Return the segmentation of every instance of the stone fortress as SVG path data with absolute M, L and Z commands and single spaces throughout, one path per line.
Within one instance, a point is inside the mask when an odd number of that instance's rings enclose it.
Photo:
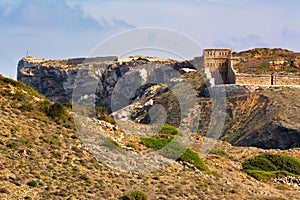
M 300 85 L 300 73 L 287 73 L 283 74 L 277 73 L 253 73 L 249 74 L 245 73 L 238 73 L 233 67 L 240 62 L 240 58 L 232 56 L 232 49 L 228 48 L 208 48 L 203 50 L 203 56 L 201 57 L 205 72 L 211 80 L 212 85 L 230 84 L 243 85 L 264 85 L 268 86 L 273 85 L 278 85 L 295 86 Z

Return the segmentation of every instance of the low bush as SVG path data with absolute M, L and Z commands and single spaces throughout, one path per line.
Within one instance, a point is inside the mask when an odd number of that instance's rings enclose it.
M 251 158 L 242 163 L 243 168 L 243 172 L 244 171 L 248 174 L 259 180 L 261 180 L 273 178 L 280 176 L 285 176 L 289 175 L 294 176 L 300 175 L 300 160 L 287 156 L 278 155 L 272 154 L 264 154 Z
M 181 144 L 178 142 L 170 140 L 172 139 L 158 138 L 142 138 L 142 141 L 144 145 L 155 150 L 161 150 L 160 154 L 165 157 L 170 159 L 174 159 L 178 161 L 182 161 L 190 163 L 200 170 L 204 171 L 208 171 L 208 169 L 205 165 L 203 161 L 199 156 L 197 153 L 190 149 L 185 147 Z
M 73 123 L 72 118 L 72 116 L 70 115 L 62 104 L 56 102 L 52 104 L 46 109 L 46 115 L 54 121 L 59 124 L 61 124 L 67 127 L 71 127 Z
M 19 110 L 24 111 L 28 111 L 28 112 L 33 110 L 34 107 L 32 103 L 24 102 L 24 104 L 23 102 L 21 106 L 19 106 Z
M 108 115 L 108 112 L 106 108 L 98 106 L 96 106 L 95 109 L 97 117 L 97 119 L 102 120 L 108 122 L 112 124 L 116 124 L 116 122 L 113 118 Z
M 31 187 L 37 187 L 37 182 L 34 180 L 31 181 L 26 184 Z
M 181 160 L 192 164 L 197 168 L 200 170 L 204 171 L 208 171 L 209 170 L 207 166 L 206 167 L 203 161 L 199 156 L 197 153 L 192 150 L 188 148 L 184 154 L 179 158 Z
M 159 133 L 164 134 L 173 135 L 177 135 L 179 132 L 178 128 L 174 126 L 168 124 L 164 124 L 162 128 L 159 132 Z
M 147 196 L 142 192 L 138 191 L 134 191 L 129 194 L 123 197 L 123 200 L 147 200 Z
M 60 146 L 60 144 L 58 140 L 54 138 L 50 137 L 41 137 L 42 140 L 48 144 L 56 146 Z
M 225 152 L 226 151 L 215 149 L 214 148 L 212 149 L 208 152 L 216 155 L 218 155 L 223 156 L 224 154 L 224 156 L 228 154 Z
M 66 111 L 65 110 L 62 104 L 55 102 L 55 103 L 49 106 L 47 110 L 47 116 L 51 118 L 56 121 L 63 120 L 64 120 Z
M 285 171 L 271 171 L 255 170 L 244 170 L 247 174 L 253 177 L 258 180 L 267 180 L 272 179 L 277 177 L 286 176 L 293 176 L 295 175 Z
M 171 140 L 170 139 L 158 138 L 144 138 L 146 137 L 142 138 L 141 139 L 144 145 L 148 147 L 154 149 L 152 150 L 157 150 L 161 149 L 167 145 Z
M 290 188 L 286 185 L 279 185 L 275 187 L 277 188 L 275 189 L 282 190 L 289 190 Z

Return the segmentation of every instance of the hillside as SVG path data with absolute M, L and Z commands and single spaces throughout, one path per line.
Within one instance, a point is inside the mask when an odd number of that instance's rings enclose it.
M 299 59 L 300 57 L 300 53 L 294 52 L 289 50 L 277 48 L 272 49 L 266 48 L 256 48 L 254 49 L 248 50 L 240 52 L 234 52 L 232 57 L 236 57 L 239 61 L 238 63 L 234 65 L 234 69 L 239 73 L 257 74 L 268 73 L 300 73 L 300 63 Z
M 299 123 L 300 119 L 298 114 L 297 114 L 300 109 L 300 102 L 299 100 L 300 92 L 299 88 L 277 87 L 272 87 L 270 88 L 261 88 L 254 93 L 249 95 L 242 95 L 228 98 L 227 118 L 224 132 L 221 139 L 229 142 L 235 145 L 244 146 L 254 146 L 262 148 L 276 148 L 287 149 L 295 147 L 300 147 L 300 128 Z
M 49 110 L 54 104 L 46 100 L 43 96 L 21 83 L 0 76 L 0 101 L 1 107 L 0 114 L 1 118 L 0 125 L 1 129 L 0 140 L 1 169 L 0 182 L 0 199 L 117 199 L 135 190 L 141 191 L 147 195 L 149 199 L 235 199 L 299 199 L 299 189 L 289 186 L 285 190 L 280 190 L 275 187 L 280 184 L 273 181 L 262 182 L 258 181 L 241 171 L 242 162 L 248 158 L 264 153 L 273 153 L 287 155 L 300 159 L 300 149 L 293 149 L 288 151 L 276 150 L 264 150 L 251 147 L 234 147 L 227 143 L 218 141 L 214 149 L 219 149 L 203 156 L 204 163 L 213 172 L 206 172 L 198 170 L 191 164 L 180 162 L 176 162 L 151 173 L 139 174 L 134 174 L 118 171 L 105 165 L 101 161 L 95 159 L 83 146 L 77 132 L 72 124 L 72 118 L 67 107 L 53 116 Z M 106 132 L 118 138 L 118 128 Z M 191 147 L 196 150 L 202 143 L 195 141 Z M 105 129 L 105 122 L 100 122 Z M 138 142 L 136 146 L 142 146 Z
M 300 119 L 298 112 L 300 109 L 300 89 L 296 87 L 284 87 L 280 86 L 272 87 L 261 87 L 257 86 L 248 91 L 242 90 L 243 86 L 225 86 L 230 94 L 223 102 L 225 108 L 218 113 L 212 113 L 215 115 L 226 116 L 222 131 L 219 139 L 229 142 L 233 145 L 244 146 L 253 146 L 266 149 L 274 149 L 272 148 L 287 149 L 300 147 L 300 127 L 299 123 Z M 182 122 L 190 119 L 182 118 L 180 109 L 186 105 L 179 101 L 175 94 L 170 91 L 165 91 L 157 95 L 145 98 L 139 99 L 139 104 L 134 103 L 128 107 L 129 118 L 139 122 L 147 124 L 151 122 L 149 114 L 152 106 L 144 106 L 149 99 L 153 99 L 154 105 L 162 105 L 166 111 L 166 123 L 178 126 Z M 195 104 L 193 109 L 198 111 L 199 121 L 198 134 L 206 136 L 209 127 L 219 123 L 217 116 L 211 119 L 212 109 L 212 99 L 205 96 L 205 84 L 203 79 L 196 73 L 184 74 L 185 79 L 189 81 L 196 91 L 199 91 L 197 99 L 198 104 Z M 187 93 L 191 96 L 184 99 L 193 99 L 193 93 Z M 182 94 L 185 94 L 186 87 L 182 87 Z M 216 94 L 221 93 L 221 89 L 216 89 Z

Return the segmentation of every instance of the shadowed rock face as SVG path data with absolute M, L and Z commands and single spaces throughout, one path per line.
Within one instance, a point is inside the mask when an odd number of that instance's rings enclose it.
M 300 88 L 276 87 L 278 88 L 267 88 L 261 89 L 253 94 L 246 94 L 228 98 L 227 114 L 227 118 L 221 139 L 229 142 L 234 145 L 243 146 L 253 146 L 265 149 L 275 149 L 273 148 L 286 149 L 300 147 L 300 126 L 299 121 L 300 121 L 298 113 L 300 106 L 299 95 L 300 97 Z
M 28 85 L 32 87 L 44 95 L 51 100 L 62 103 L 70 103 L 72 92 L 73 85 L 77 75 L 78 69 L 68 68 L 63 68 L 58 66 L 52 65 L 54 66 L 43 65 L 43 63 L 37 62 L 30 60 L 22 59 L 18 64 L 18 70 L 17 79 Z
M 287 128 L 283 126 L 273 124 L 269 123 L 265 128 L 266 130 L 262 129 L 258 130 L 247 136 L 240 135 L 242 136 L 236 141 L 232 143 L 233 145 L 242 146 L 252 146 L 264 149 L 289 149 L 293 148 L 300 147 L 300 130 L 292 129 Z

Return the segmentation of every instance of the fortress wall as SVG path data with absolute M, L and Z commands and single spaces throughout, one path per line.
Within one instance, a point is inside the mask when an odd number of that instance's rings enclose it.
M 300 85 L 300 75 L 296 76 L 297 75 L 276 75 L 274 79 L 274 84 L 277 85 Z
M 253 75 L 251 74 L 235 74 L 235 79 L 236 77 L 235 83 L 238 84 L 245 84 L 264 85 L 271 85 L 272 83 L 271 79 L 272 79 L 270 74 Z M 286 74 L 288 75 L 282 75 L 274 74 L 273 77 L 273 85 L 300 85 L 300 75 L 292 75 Z
M 300 85 L 300 74 L 278 74 L 274 73 L 273 75 L 271 74 L 241 74 L 236 72 L 233 66 L 233 62 L 231 60 L 231 62 L 228 69 L 228 77 L 229 83 L 234 84 L 258 85 Z
M 218 98 L 223 97 L 227 97 L 255 93 L 261 89 L 281 87 L 292 88 L 300 88 L 300 85 L 297 86 L 293 85 L 285 85 L 281 86 L 273 85 L 243 85 L 229 84 L 227 85 L 216 85 L 211 87 L 205 88 L 204 95 L 205 97 Z
M 246 74 L 235 74 L 235 83 L 238 84 L 244 84 L 261 85 L 271 85 L 271 75 L 265 74 L 260 75 Z

